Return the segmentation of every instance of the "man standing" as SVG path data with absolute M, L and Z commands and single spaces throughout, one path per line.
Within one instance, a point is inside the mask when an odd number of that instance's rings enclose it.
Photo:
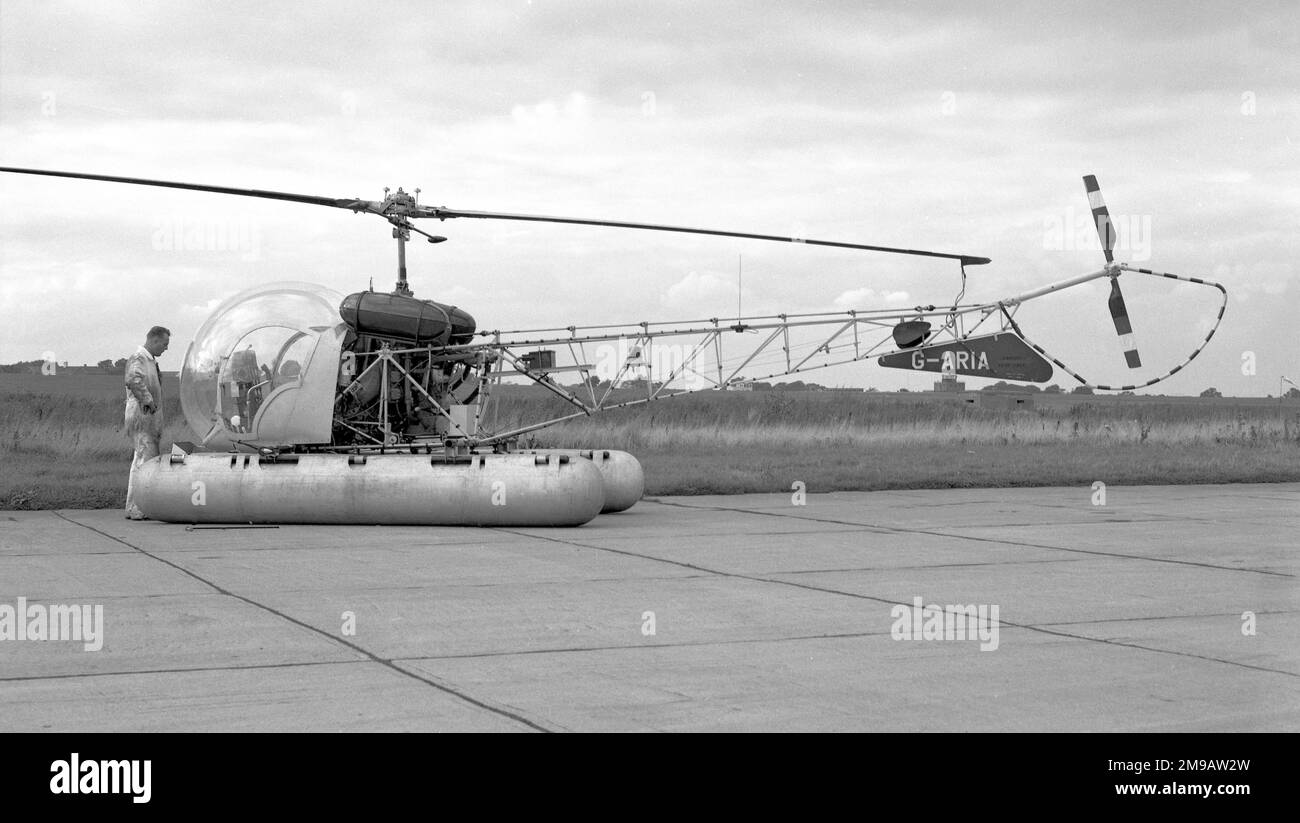
M 126 505 L 126 519 L 145 520 L 145 515 L 134 502 L 135 483 L 139 467 L 146 461 L 157 457 L 160 452 L 160 439 L 163 426 L 161 377 L 157 360 L 169 347 L 170 331 L 162 326 L 155 326 L 149 330 L 145 343 L 128 358 L 125 370 L 125 384 L 127 391 L 125 411 L 125 431 L 134 441 L 134 453 L 128 485 Z

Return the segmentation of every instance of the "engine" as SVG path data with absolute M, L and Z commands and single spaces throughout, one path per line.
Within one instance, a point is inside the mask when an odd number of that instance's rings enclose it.
M 347 329 L 340 360 L 334 419 L 333 446 L 382 446 L 473 437 L 477 430 L 479 396 L 490 360 L 483 352 L 444 350 L 470 342 L 476 329 L 474 318 L 457 307 L 403 295 L 367 291 L 346 296 L 338 309 Z

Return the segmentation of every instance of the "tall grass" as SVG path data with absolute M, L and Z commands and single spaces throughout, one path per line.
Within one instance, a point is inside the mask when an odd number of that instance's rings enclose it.
M 789 490 L 792 480 L 803 480 L 811 490 L 1086 484 L 1099 479 L 1113 484 L 1300 481 L 1300 403 L 1257 400 L 1035 396 L 1035 409 L 995 410 L 933 395 L 774 393 L 713 393 L 676 398 L 572 420 L 523 437 L 523 445 L 620 449 L 635 453 L 645 466 L 649 494 L 727 493 Z M 109 507 L 122 505 L 132 446 L 123 432 L 123 401 L 115 396 L 0 393 L 0 508 Z M 493 428 L 500 432 L 573 412 L 573 406 L 541 390 L 515 389 L 499 392 Z M 193 439 L 173 395 L 165 404 L 164 452 L 174 440 Z
M 21 454 L 77 459 L 98 459 L 131 456 L 133 445 L 124 432 L 124 399 L 78 397 L 43 394 L 0 394 L 0 454 L 11 456 Z M 162 444 L 168 450 L 172 441 L 188 439 L 188 427 L 184 424 L 178 399 L 165 400 L 163 412 L 166 422 Z
M 0 508 L 18 509 L 73 508 L 111 508 L 123 505 L 133 445 L 124 432 L 124 399 L 56 394 L 10 393 L 0 395 L 0 457 L 5 468 L 0 474 Z M 178 400 L 172 399 L 163 402 L 167 423 L 160 444 L 165 453 L 174 439 L 189 439 L 188 428 L 182 421 Z
M 559 447 L 595 446 L 635 451 L 685 448 L 730 449 L 776 444 L 810 448 L 869 448 L 974 444 L 1184 445 L 1231 444 L 1242 446 L 1275 446 L 1300 439 L 1300 404 L 1205 404 L 1107 399 L 1097 401 L 1044 403 L 1030 410 L 995 410 L 953 401 L 928 399 L 911 401 L 860 394 L 777 393 L 758 395 L 718 394 L 676 399 L 568 421 L 531 436 L 537 444 Z M 514 397 L 501 401 L 500 429 L 522 426 L 545 415 L 558 416 L 572 410 L 557 398 Z

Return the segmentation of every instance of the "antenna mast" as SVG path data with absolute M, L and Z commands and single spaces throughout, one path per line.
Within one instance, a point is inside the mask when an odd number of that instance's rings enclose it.
M 742 310 L 743 290 L 743 254 L 738 254 L 738 305 L 737 322 L 739 323 L 743 314 Z

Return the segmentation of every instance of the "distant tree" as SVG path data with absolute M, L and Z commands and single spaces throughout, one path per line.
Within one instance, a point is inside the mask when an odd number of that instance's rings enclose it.
M 879 391 L 876 387 L 872 386 L 865 389 L 866 393 L 874 393 Z
M 1291 388 L 1289 391 L 1282 395 L 1283 398 L 1290 399 L 1300 399 L 1300 389 L 1295 388 Z
M 906 388 L 902 388 L 898 389 L 899 393 L 910 393 L 910 390 Z
M 1220 398 L 1223 396 L 1220 391 L 1215 388 L 1211 387 L 1200 393 L 1199 397 L 1208 398 Z
M 127 362 L 126 358 L 120 358 L 113 362 L 114 369 L 120 370 L 124 370 Z
M 1135 393 L 1132 391 L 1124 391 L 1119 393 L 1121 394 L 1118 396 L 1135 396 Z
M 1071 394 L 1086 395 L 1090 395 L 1094 394 L 1094 390 L 1090 387 L 1081 385 L 1082 386 L 1075 387 L 1071 392 Z
M 1010 383 L 1006 381 L 999 381 L 991 385 L 983 387 L 980 391 L 993 392 L 1024 393 L 1028 393 L 1041 391 L 1036 385 L 1030 384 L 1022 384 Z
M 768 382 L 759 382 L 757 381 L 753 383 L 752 387 L 754 391 L 770 391 L 773 389 L 773 385 Z
M 105 359 L 97 362 L 97 367 L 105 370 L 112 369 L 113 365 L 113 361 L 110 359 Z
M 1043 389 L 1043 393 L 1048 394 L 1059 394 L 1063 392 L 1060 386 L 1056 384 L 1052 384 Z
M 19 361 L 12 364 L 0 365 L 0 372 L 5 373 L 40 373 L 41 369 L 45 362 L 41 360 L 34 360 L 30 361 Z

